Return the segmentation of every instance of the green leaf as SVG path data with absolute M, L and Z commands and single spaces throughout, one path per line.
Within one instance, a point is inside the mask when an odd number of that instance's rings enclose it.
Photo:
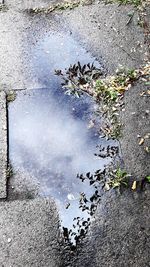
M 150 82 L 145 82 L 145 85 L 148 86 L 150 85 Z
M 128 183 L 124 181 L 121 183 L 127 187 L 128 185 Z
M 147 180 L 150 184 L 150 175 L 146 177 Z
M 109 91 L 110 96 L 112 100 L 116 100 L 118 96 L 117 92 L 113 91 Z

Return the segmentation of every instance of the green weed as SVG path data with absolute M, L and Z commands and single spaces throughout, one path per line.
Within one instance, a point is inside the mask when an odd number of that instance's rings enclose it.
M 97 112 L 102 116 L 101 125 L 101 131 L 107 138 L 118 139 L 121 137 L 121 132 L 122 126 L 119 120 L 119 112 L 123 105 L 124 104 L 122 100 L 125 91 L 129 89 L 134 82 L 139 79 L 139 76 L 146 75 L 149 70 L 149 66 L 145 66 L 142 70 L 137 70 L 125 68 L 122 67 L 117 70 L 115 75 L 104 78 L 101 78 L 102 74 L 101 70 L 95 67 L 94 64 L 88 64 L 81 66 L 80 61 L 79 63 L 70 66 L 64 73 L 60 70 L 56 70 L 55 74 L 61 77 L 63 81 L 62 84 L 66 94 L 73 95 L 77 97 L 81 96 L 85 93 L 92 97 L 98 103 L 98 107 Z
M 106 137 L 114 139 L 119 139 L 121 136 L 121 130 L 122 126 L 118 118 L 119 113 L 118 115 L 119 108 L 122 104 L 121 99 L 123 95 L 128 88 L 134 81 L 138 79 L 138 74 L 135 70 L 129 69 L 121 68 L 116 71 L 116 75 L 114 76 L 106 77 L 105 79 L 97 80 L 94 87 L 95 95 L 96 99 L 99 103 L 100 107 L 100 112 L 105 115 L 104 116 L 105 120 L 109 120 L 110 123 L 108 128 L 108 123 L 106 126 L 102 127 L 103 132 L 106 136 Z
M 126 171 L 121 169 L 122 168 L 118 168 L 109 173 L 109 179 L 107 183 L 108 184 L 110 188 L 116 188 L 121 186 L 122 185 L 127 187 L 128 185 L 128 179 L 130 176 Z
M 150 175 L 146 177 L 146 179 L 150 184 Z

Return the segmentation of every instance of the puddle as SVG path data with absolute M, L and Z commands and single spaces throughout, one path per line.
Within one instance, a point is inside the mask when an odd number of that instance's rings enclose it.
M 61 93 L 56 89 L 58 89 L 59 83 L 58 78 L 54 74 L 55 69 L 62 69 L 68 68 L 70 64 L 77 63 L 79 60 L 81 64 L 86 64 L 89 62 L 93 63 L 98 67 L 102 67 L 99 62 L 95 60 L 95 58 L 91 56 L 91 54 L 86 51 L 77 41 L 73 39 L 72 35 L 68 33 L 51 32 L 44 36 L 40 39 L 36 39 L 33 43 L 33 36 L 31 39 L 33 44 L 31 48 L 29 40 L 29 48 L 31 55 L 28 61 L 31 61 L 32 75 L 32 80 L 29 85 L 30 88 L 37 87 L 41 88 L 48 87 L 53 84 L 53 92 L 56 92 L 58 96 Z M 34 86 L 31 85 L 34 79 Z
M 75 41 L 68 35 L 54 33 L 48 35 L 43 39 L 38 41 L 36 46 L 31 47 L 33 71 L 35 77 L 42 88 L 24 91 L 18 91 L 16 101 L 9 103 L 9 157 L 14 170 L 18 171 L 24 169 L 26 173 L 29 173 L 37 179 L 37 183 L 40 183 L 39 191 L 39 195 L 44 196 L 51 196 L 55 198 L 59 208 L 65 238 L 67 239 L 69 230 L 69 238 L 72 234 L 71 241 L 74 245 L 77 240 L 76 236 L 80 235 L 86 232 L 90 223 L 91 217 L 91 201 L 87 202 L 94 194 L 97 194 L 95 186 L 90 186 L 89 179 L 83 181 L 77 178 L 77 174 L 85 174 L 89 172 L 93 173 L 97 170 L 102 169 L 111 161 L 111 157 L 98 157 L 94 154 L 97 152 L 97 145 L 106 147 L 110 144 L 116 145 L 116 142 L 107 141 L 99 138 L 96 128 L 88 126 L 93 115 L 92 112 L 94 104 L 90 98 L 86 97 L 78 99 L 65 95 L 61 87 L 61 83 L 58 77 L 54 75 L 54 69 L 62 69 L 66 68 L 72 63 L 79 61 L 84 64 L 95 60 Z M 83 208 L 83 204 L 90 208 Z M 99 66 L 98 62 L 94 63 Z

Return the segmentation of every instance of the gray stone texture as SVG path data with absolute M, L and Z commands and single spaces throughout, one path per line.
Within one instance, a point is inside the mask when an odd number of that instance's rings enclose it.
M 32 266 L 37 267 L 54 267 L 59 266 L 60 261 L 59 252 L 58 236 L 59 232 L 58 215 L 56 209 L 55 204 L 52 200 L 48 199 L 37 199 L 35 200 L 17 201 L 0 203 L 0 266 L 7 267 L 28 267 Z
M 143 192 L 125 192 L 121 195 L 117 196 L 111 192 L 101 202 L 98 208 L 95 223 L 93 222 L 89 236 L 84 240 L 82 246 L 78 248 L 78 254 L 72 257 L 69 251 L 62 250 L 64 260 L 61 260 L 58 241 L 58 218 L 54 202 L 36 199 L 28 200 L 23 198 L 35 197 L 37 190 L 33 185 L 29 185 L 27 177 L 23 179 L 17 176 L 9 183 L 15 193 L 11 189 L 10 200 L 19 199 L 12 202 L 0 202 L 0 266 L 7 267 L 48 267 L 70 266 L 83 267 L 150 267 L 150 244 L 149 240 L 150 232 L 149 187 Z M 91 6 L 82 7 L 59 14 L 44 16 L 30 16 L 23 12 L 24 7 L 21 1 L 8 0 L 6 3 L 9 8 L 7 12 L 0 12 L 0 82 L 3 88 L 26 88 L 33 82 L 33 88 L 37 84 L 32 75 L 30 55 L 30 43 L 34 44 L 42 36 L 53 27 L 58 30 L 70 31 L 75 38 L 94 56 L 103 62 L 104 68 L 107 73 L 114 74 L 119 64 L 137 68 L 142 64 L 147 56 L 145 40 L 142 28 L 138 24 L 138 13 L 131 5 L 121 6 L 117 4 L 106 5 L 100 2 Z M 143 89 L 143 84 L 138 84 L 127 92 L 125 98 L 125 110 L 122 116 L 124 126 L 121 144 L 126 169 L 140 179 L 149 174 L 149 156 L 145 154 L 143 147 L 138 146 L 137 134 L 142 136 L 149 132 L 149 119 L 146 115 L 150 105 L 148 97 L 139 97 Z M 0 120 L 0 146 L 5 146 L 1 149 L 0 162 L 3 179 L 0 180 L 1 189 L 0 193 L 2 197 L 6 196 L 6 121 L 5 96 L 1 91 Z M 30 1 L 31 6 L 37 6 L 47 5 L 51 1 Z M 129 18 L 128 13 L 135 11 L 131 24 L 127 24 Z

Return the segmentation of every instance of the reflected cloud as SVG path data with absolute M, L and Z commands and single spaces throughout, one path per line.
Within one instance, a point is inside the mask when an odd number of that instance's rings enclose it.
M 105 145 L 105 141 L 97 136 L 97 131 L 93 128 L 88 129 L 88 125 L 91 118 L 91 111 L 93 108 L 92 100 L 86 97 L 79 99 L 80 100 L 65 95 L 61 87 L 60 81 L 58 77 L 54 76 L 54 69 L 63 69 L 68 66 L 79 61 L 83 64 L 89 62 L 93 62 L 94 58 L 81 47 L 71 36 L 57 33 L 50 33 L 44 39 L 38 41 L 36 47 L 31 47 L 31 53 L 33 64 L 33 74 L 37 83 L 42 84 L 43 89 L 38 89 L 26 91 L 18 92 L 16 100 L 9 104 L 9 150 L 11 162 L 15 170 L 22 169 L 28 172 L 37 179 L 37 183 L 40 182 L 39 194 L 43 196 L 53 196 L 56 200 L 59 206 L 63 226 L 71 228 L 73 220 L 75 216 L 84 217 L 86 220 L 89 216 L 88 211 L 82 212 L 79 208 L 80 193 L 84 192 L 89 198 L 94 192 L 94 188 L 91 187 L 87 181 L 83 183 L 75 176 L 79 173 L 93 172 L 98 169 L 103 169 L 105 165 L 109 163 L 111 159 L 107 158 L 101 159 L 94 156 L 96 145 Z M 70 203 L 70 207 L 66 209 L 67 203 Z M 98 62 L 95 63 L 99 66 Z

